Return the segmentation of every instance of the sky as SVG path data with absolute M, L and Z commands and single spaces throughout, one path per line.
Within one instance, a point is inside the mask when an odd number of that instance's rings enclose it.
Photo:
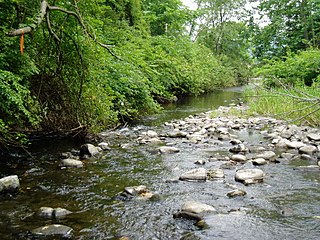
M 195 9 L 196 8 L 196 4 L 191 0 L 182 0 L 183 4 L 187 6 L 191 9 Z

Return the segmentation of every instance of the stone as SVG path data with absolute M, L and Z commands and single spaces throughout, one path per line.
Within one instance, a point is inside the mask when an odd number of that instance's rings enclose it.
M 144 185 L 138 185 L 140 186 L 135 186 L 127 187 L 125 188 L 125 192 L 131 195 L 139 195 L 143 193 L 148 192 L 148 190 L 146 186 Z
M 263 158 L 258 158 L 254 159 L 251 161 L 254 166 L 263 165 L 267 164 L 268 163 L 267 160 L 266 160 Z
M 247 193 L 243 190 L 239 189 L 235 189 L 235 190 L 228 192 L 227 195 L 229 198 L 232 198 L 240 196 L 245 196 Z
M 302 160 L 312 161 L 316 161 L 314 160 L 316 159 L 311 156 L 307 154 L 302 154 L 301 157 Z
M 147 136 L 151 138 L 156 138 L 158 136 L 157 132 L 150 130 L 149 129 L 146 133 Z
M 77 168 L 83 167 L 83 162 L 79 160 L 72 159 L 68 158 L 70 159 L 64 159 L 61 161 L 61 165 L 62 167 Z
M 163 146 L 159 148 L 160 153 L 165 154 L 167 154 L 176 153 L 180 151 L 178 148 L 169 146 Z
M 20 182 L 18 176 L 16 175 L 12 175 L 0 179 L 0 193 L 3 192 L 15 192 L 19 191 L 20 186 Z
M 307 138 L 311 140 L 318 141 L 320 141 L 320 134 L 318 133 L 311 133 L 307 135 Z
M 109 144 L 105 142 L 102 142 L 97 145 L 104 151 L 109 150 L 110 149 Z
M 262 170 L 258 169 L 241 169 L 243 170 L 238 170 L 235 175 L 235 180 L 241 182 L 242 182 L 245 184 L 250 184 L 262 182 L 264 177 L 264 173 Z
M 83 144 L 80 148 L 80 156 L 81 158 L 92 157 L 98 154 L 99 154 L 99 152 L 98 148 L 91 144 Z
M 51 224 L 53 225 L 48 225 L 37 228 L 33 230 L 32 229 L 32 234 L 37 235 L 35 236 L 50 237 L 59 237 L 59 239 L 62 238 L 71 238 L 73 233 L 73 229 L 70 227 L 64 225 L 56 224 Z
M 180 176 L 179 180 L 186 181 L 206 181 L 207 173 L 206 169 L 202 168 L 198 168 L 189 171 L 185 173 Z
M 193 201 L 189 201 L 185 203 L 184 203 L 181 209 L 181 211 L 194 213 L 197 214 L 208 212 L 215 212 L 216 210 L 215 208 L 211 206 L 200 202 Z
M 200 214 L 196 214 L 191 212 L 181 211 L 178 212 L 173 214 L 173 218 L 184 218 L 190 220 L 194 220 L 199 221 L 203 220 L 203 218 Z
M 66 209 L 62 208 L 55 208 L 53 211 L 52 215 L 54 216 L 52 217 L 58 218 L 62 218 L 72 213 L 72 212 Z
M 281 153 L 281 157 L 289 160 L 293 158 L 295 155 L 296 154 L 291 153 L 283 152 L 285 153 Z
M 308 146 L 304 146 L 300 148 L 299 149 L 299 153 L 302 154 L 307 154 L 311 155 L 315 153 L 316 151 L 317 153 L 317 147 L 316 147 L 312 145 L 306 145 Z
M 41 207 L 39 210 L 38 215 L 41 217 L 47 218 L 51 218 L 53 217 L 53 213 L 54 209 L 50 207 Z
M 230 142 L 232 145 L 238 145 L 242 143 L 241 140 L 237 139 L 231 139 Z
M 287 145 L 287 147 L 291 148 L 298 149 L 302 147 L 307 146 L 302 142 L 298 141 L 294 141 L 290 142 L 290 141 L 286 143 Z
M 236 154 L 231 156 L 231 160 L 238 162 L 243 162 L 247 161 L 247 159 L 245 155 L 240 154 Z
M 222 169 L 211 169 L 207 171 L 207 179 L 209 180 L 213 180 L 219 178 L 217 179 L 221 178 L 224 178 L 225 176 L 225 175 Z
M 195 164 L 200 165 L 205 165 L 206 161 L 201 159 L 202 160 L 197 160 L 193 163 Z
M 244 152 L 242 153 L 249 152 L 248 146 L 247 148 L 244 144 L 239 144 L 236 146 L 231 148 L 229 151 L 233 153 L 237 153 Z
M 271 160 L 275 160 L 276 156 L 276 154 L 272 151 L 267 151 L 263 152 L 257 155 L 256 158 L 262 158 L 266 160 L 273 161 Z

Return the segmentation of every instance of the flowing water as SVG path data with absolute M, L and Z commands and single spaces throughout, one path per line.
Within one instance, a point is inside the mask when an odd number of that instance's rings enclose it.
M 137 125 L 109 133 L 110 150 L 98 158 L 86 160 L 84 168 L 72 169 L 59 169 L 60 153 L 80 148 L 77 144 L 63 139 L 48 137 L 36 142 L 31 149 L 33 156 L 13 154 L 10 158 L 1 157 L 0 166 L 0 177 L 16 174 L 20 177 L 21 188 L 18 194 L 0 196 L 0 239 L 34 239 L 28 232 L 33 229 L 47 224 L 58 223 L 74 228 L 74 239 L 120 239 L 122 235 L 130 239 L 265 239 L 320 239 L 320 175 L 318 170 L 314 171 L 296 170 L 296 166 L 309 164 L 306 160 L 286 161 L 280 164 L 272 164 L 261 167 L 267 175 L 264 183 L 248 186 L 243 186 L 233 180 L 235 169 L 226 169 L 226 178 L 223 180 L 200 182 L 165 181 L 177 178 L 180 174 L 194 167 L 194 160 L 210 158 L 218 152 L 226 155 L 226 150 L 187 144 L 181 141 L 176 143 L 182 152 L 172 155 L 158 155 L 155 146 L 137 144 L 135 140 L 141 132 L 149 129 L 161 131 L 164 122 L 202 112 L 237 101 L 242 93 L 237 88 L 204 96 L 184 99 L 177 103 L 166 107 L 162 114 L 148 117 Z M 202 228 L 196 227 L 193 221 L 184 219 L 174 219 L 172 214 L 178 211 L 186 200 L 195 200 L 214 206 L 218 212 L 204 217 L 208 227 Z M 121 199 L 118 193 L 128 186 L 132 186 L 144 184 L 151 190 L 160 194 L 160 200 L 148 201 L 135 198 L 128 200 Z M 74 212 L 63 219 L 43 219 L 34 214 L 43 206 L 65 208 Z M 225 194 L 230 191 L 229 184 L 235 184 L 246 190 L 247 196 L 230 199 Z M 239 131 L 239 137 L 246 141 L 259 142 L 263 138 L 256 132 Z M 211 162 L 209 167 L 218 167 L 222 162 Z

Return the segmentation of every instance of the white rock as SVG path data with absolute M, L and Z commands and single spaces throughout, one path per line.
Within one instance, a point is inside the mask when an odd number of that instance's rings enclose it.
M 288 142 L 286 143 L 289 148 L 299 149 L 300 148 L 305 146 L 307 145 L 302 142 L 298 141 L 291 141 L 293 142 Z
M 63 167 L 78 168 L 83 167 L 83 165 L 82 161 L 77 160 L 73 159 L 69 159 L 71 158 L 62 160 L 61 164 Z
M 300 153 L 304 154 L 303 153 L 311 155 L 315 153 L 316 151 L 317 153 L 317 147 L 316 147 L 312 145 L 309 145 L 299 148 L 299 153 Z
M 213 212 L 217 210 L 213 207 L 209 205 L 199 202 L 194 201 L 190 201 L 185 203 L 184 203 L 181 209 L 183 211 L 189 212 L 197 214 L 207 212 Z
M 248 184 L 253 183 L 262 182 L 264 177 L 264 173 L 262 170 L 258 169 L 244 169 L 242 170 L 238 170 L 235 175 L 235 180 L 238 181 L 243 182 Z
M 6 191 L 11 192 L 18 191 L 20 187 L 20 183 L 19 179 L 17 175 L 12 175 L 0 179 L 0 193 L 4 191 L 5 193 Z
M 160 153 L 164 154 L 169 153 L 176 153 L 180 151 L 178 148 L 174 147 L 167 146 L 163 146 L 159 148 Z
M 231 156 L 231 160 L 239 162 L 243 162 L 247 161 L 247 159 L 245 155 L 239 154 L 235 154 Z
M 148 137 L 153 138 L 157 137 L 158 136 L 157 132 L 150 130 L 148 130 L 146 134 Z
M 32 231 L 33 234 L 44 237 L 52 237 L 52 236 L 64 238 L 70 238 L 72 235 L 73 229 L 67 226 L 58 224 L 51 224 L 53 225 L 48 225 L 41 227 L 37 228 L 33 230 Z
M 263 158 L 257 158 L 251 161 L 253 165 L 263 165 L 267 164 L 267 161 Z
M 263 159 L 271 161 L 275 159 L 276 158 L 276 154 L 272 151 L 266 151 L 262 153 L 261 153 L 256 156 L 256 158 L 263 158 Z
M 311 140 L 318 141 L 320 141 L 320 134 L 318 133 L 311 133 L 306 136 Z
M 205 181 L 207 176 L 207 172 L 206 169 L 202 168 L 198 168 L 189 171 L 181 175 L 179 179 L 185 181 Z

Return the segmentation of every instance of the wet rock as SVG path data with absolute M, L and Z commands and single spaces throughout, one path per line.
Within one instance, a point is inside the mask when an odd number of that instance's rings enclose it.
M 303 142 L 297 141 L 291 141 L 293 142 L 289 142 L 285 143 L 287 144 L 287 147 L 291 148 L 298 149 L 302 147 L 306 146 Z
M 63 167 L 74 168 L 78 168 L 83 167 L 83 165 L 82 161 L 73 159 L 68 158 L 70 159 L 65 159 L 61 161 L 61 166 Z
M 83 158 L 92 157 L 98 154 L 99 154 L 99 152 L 98 148 L 91 144 L 83 144 L 80 148 L 80 158 Z
M 249 148 L 247 147 L 243 144 L 239 144 L 236 146 L 231 148 L 229 151 L 233 153 L 240 153 L 240 152 L 244 153 L 249 152 Z
M 194 220 L 199 221 L 203 220 L 203 217 L 199 214 L 194 213 L 185 211 L 180 211 L 178 212 L 173 214 L 173 218 L 182 218 L 190 220 Z
M 54 216 L 52 217 L 58 218 L 62 218 L 72 213 L 72 212 L 66 209 L 62 208 L 55 208 L 53 211 L 52 215 Z
M 222 169 L 211 169 L 207 171 L 207 178 L 208 180 L 212 180 L 222 178 L 226 177 L 225 176 L 225 175 Z
M 199 202 L 193 201 L 189 201 L 185 203 L 184 203 L 181 209 L 182 212 L 189 212 L 197 214 L 208 212 L 215 212 L 216 210 L 215 208 L 207 204 L 206 204 Z
M 262 153 L 261 153 L 256 156 L 256 158 L 262 158 L 266 160 L 272 161 L 275 160 L 276 156 L 276 154 L 272 151 L 266 151 Z
M 159 148 L 160 153 L 165 154 L 167 154 L 176 153 L 180 151 L 178 148 L 169 146 L 163 146 Z
M 240 196 L 245 196 L 247 193 L 243 190 L 239 189 L 235 189 L 235 190 L 228 192 L 227 195 L 229 198 L 232 198 Z
M 197 160 L 193 163 L 195 164 L 200 165 L 205 165 L 206 161 L 204 160 Z
M 206 181 L 207 173 L 206 169 L 202 168 L 198 168 L 189 171 L 185 173 L 180 176 L 179 180 L 186 181 Z
M 231 156 L 231 160 L 238 162 L 246 162 L 247 161 L 247 157 L 244 155 L 240 154 L 236 154 Z
M 235 180 L 241 182 L 245 184 L 251 184 L 258 183 L 263 181 L 264 175 L 263 171 L 259 169 L 241 169 L 243 170 L 238 170 L 235 175 Z
M 304 146 L 300 148 L 299 149 L 299 153 L 302 154 L 307 154 L 311 155 L 315 153 L 316 151 L 317 153 L 317 147 L 316 147 L 312 145 L 306 145 L 308 146 Z
M 32 234 L 37 235 L 35 236 L 50 237 L 69 238 L 71 238 L 73 233 L 73 229 L 70 227 L 64 225 L 56 224 L 51 224 L 53 225 L 48 225 L 37 228 L 33 230 L 32 229 Z
M 251 161 L 254 166 L 264 165 L 268 163 L 267 160 L 266 160 L 263 158 L 257 158 Z
M 174 130 L 174 131 L 169 133 L 168 136 L 168 137 L 175 138 L 183 138 L 187 136 L 188 134 L 189 133 L 178 130 Z
M 0 193 L 5 192 L 16 192 L 18 191 L 20 187 L 20 183 L 19 179 L 17 175 L 12 175 L 0 179 Z
M 105 142 L 102 142 L 97 145 L 104 151 L 109 150 L 110 149 L 109 144 Z
M 47 218 L 51 218 L 53 217 L 53 213 L 54 209 L 50 207 L 41 207 L 39 210 L 38 215 L 41 217 Z
M 318 141 L 320 141 L 320 133 L 311 133 L 307 135 L 307 138 L 311 140 Z

